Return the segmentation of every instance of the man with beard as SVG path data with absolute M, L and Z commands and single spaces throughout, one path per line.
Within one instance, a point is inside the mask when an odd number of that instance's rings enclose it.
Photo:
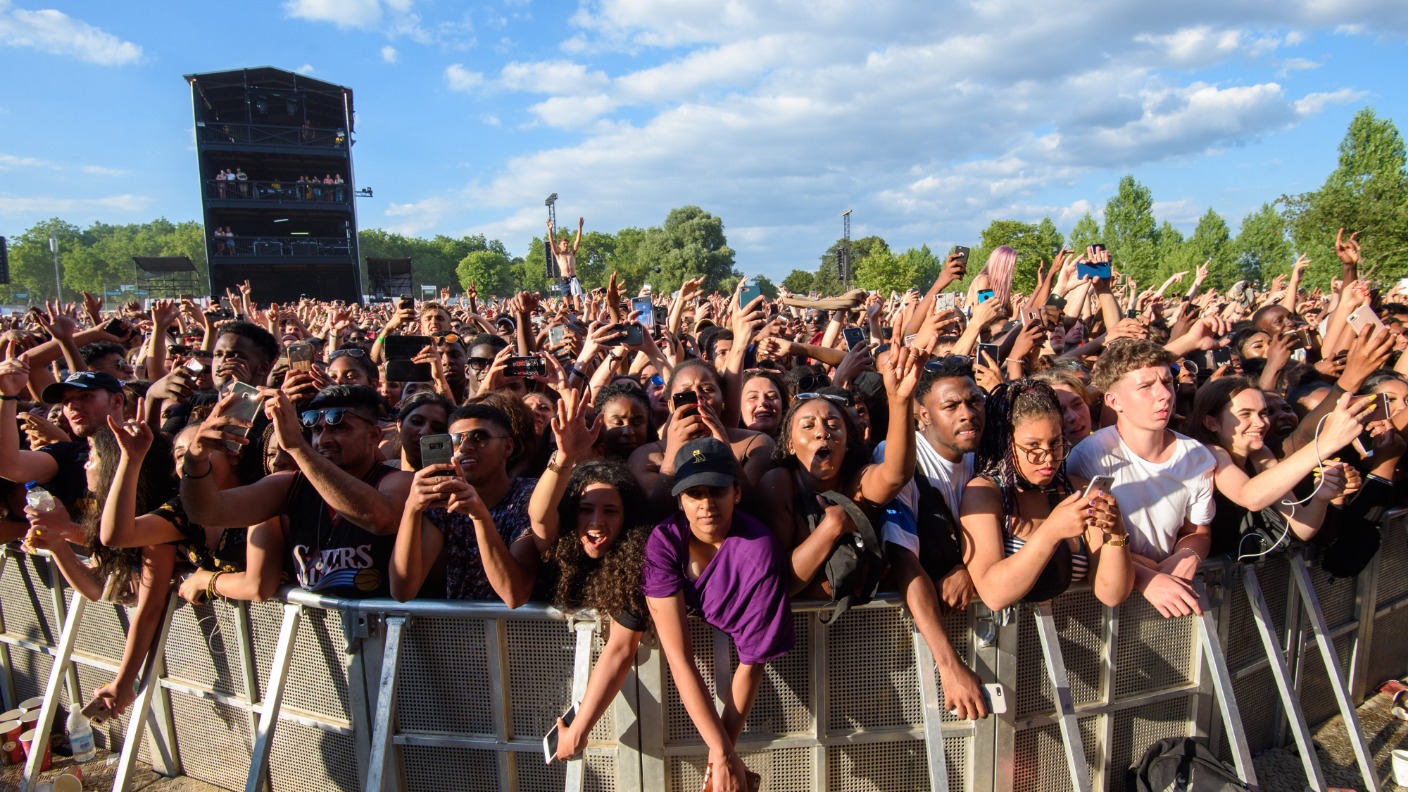
M 389 595 L 388 568 L 397 528 L 412 476 L 384 464 L 379 452 L 381 399 L 371 387 L 338 385 L 323 389 L 299 416 L 289 398 L 281 391 L 264 388 L 265 412 L 274 427 L 278 445 L 294 459 L 297 472 L 276 472 L 249 485 L 220 490 L 212 480 L 210 456 L 224 440 L 246 445 L 249 440 L 228 430 L 249 424 L 223 414 L 240 395 L 231 393 L 222 398 L 186 451 L 180 468 L 182 504 L 191 520 L 209 529 L 252 526 L 280 515 L 287 517 L 287 531 L 274 546 L 249 547 L 248 570 L 260 569 L 261 554 L 288 552 L 300 587 L 332 596 L 371 597 Z
M 944 610 L 964 611 L 970 606 L 975 590 L 962 559 L 956 516 L 967 484 L 974 475 L 973 453 L 978 447 L 985 421 L 985 397 L 974 381 L 968 358 L 948 357 L 928 363 L 915 391 L 917 424 L 915 476 L 887 507 L 882 537 L 891 564 L 894 582 L 937 663 L 947 707 L 962 718 L 977 719 L 987 715 L 979 680 L 954 650 L 942 623 Z M 885 448 L 883 443 L 875 452 L 876 461 L 883 459 Z

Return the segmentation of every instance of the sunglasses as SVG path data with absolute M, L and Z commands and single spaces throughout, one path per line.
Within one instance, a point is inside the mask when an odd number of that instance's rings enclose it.
M 331 352 L 329 356 L 330 361 L 343 356 L 349 356 L 357 358 L 361 358 L 366 356 L 366 351 L 359 348 L 353 348 L 349 349 L 341 349 Z
M 929 361 L 925 365 L 925 370 L 932 372 L 940 371 L 952 366 L 964 367 L 973 365 L 973 358 L 965 355 L 951 355 Z
M 463 338 L 460 334 L 452 331 L 437 333 L 433 337 L 442 344 L 453 344 L 462 342 Z
M 469 357 L 466 362 L 469 367 L 476 370 L 482 370 L 490 366 L 492 359 L 483 357 Z
M 167 345 L 167 353 L 170 355 L 188 355 L 191 351 L 191 347 L 186 345 Z
M 354 412 L 351 408 L 336 407 L 320 410 L 310 410 L 302 412 L 300 416 L 300 421 L 303 427 L 310 429 L 317 428 L 320 424 L 320 418 L 324 427 L 335 427 L 343 424 L 347 416 L 359 418 L 370 424 L 375 424 L 373 420 Z
M 455 447 L 463 447 L 467 441 L 470 446 L 477 449 L 485 448 L 493 440 L 510 439 L 510 435 L 496 435 L 481 429 L 477 429 L 466 432 L 458 432 L 450 433 L 451 441 Z
M 837 394 L 809 392 L 797 393 L 796 402 L 803 402 L 816 399 L 824 399 L 840 405 L 851 406 L 851 399 Z

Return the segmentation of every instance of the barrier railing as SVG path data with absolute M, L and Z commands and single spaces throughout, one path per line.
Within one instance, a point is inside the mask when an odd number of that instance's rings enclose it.
M 1302 727 L 1358 705 L 1377 682 L 1408 673 L 1408 655 L 1394 639 L 1408 624 L 1408 518 L 1402 512 L 1385 519 L 1381 552 L 1356 580 L 1335 580 L 1294 552 L 1270 557 L 1255 567 L 1213 567 L 1206 572 L 1208 617 L 1164 620 L 1138 596 L 1112 610 L 1079 589 L 1009 619 L 978 607 L 946 618 L 947 634 L 982 681 L 1003 684 L 1010 704 L 1007 714 L 972 723 L 942 712 L 942 687 L 927 648 L 898 602 L 885 598 L 830 622 L 828 607 L 795 603 L 796 649 L 769 668 L 739 750 L 768 790 L 952 789 L 967 792 L 1126 788 L 1123 773 L 1151 743 L 1168 736 L 1200 735 L 1251 778 L 1249 754 L 1300 738 Z M 295 590 L 282 602 L 173 604 L 144 674 L 138 701 L 125 716 L 96 730 L 100 746 L 123 752 L 115 789 L 126 789 L 134 759 L 228 789 L 273 790 L 494 788 L 504 790 L 697 790 L 706 752 L 678 698 L 661 653 L 647 636 L 621 693 L 597 725 L 583 760 L 544 765 L 540 738 L 580 691 L 604 640 L 597 621 L 533 604 L 513 611 L 491 603 L 334 600 Z M 127 622 L 124 607 L 75 599 L 47 558 L 7 551 L 0 564 L 0 688 L 5 706 L 47 692 L 44 720 L 113 678 Z M 691 625 L 697 664 L 714 691 L 726 684 L 737 661 L 726 638 L 697 621 Z M 1352 731 L 1367 767 L 1365 788 L 1378 788 L 1387 769 Z M 1282 667 L 1287 696 L 1276 682 Z

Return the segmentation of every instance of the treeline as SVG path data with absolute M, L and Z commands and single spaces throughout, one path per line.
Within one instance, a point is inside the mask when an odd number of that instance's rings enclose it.
M 1367 265 L 1382 282 L 1408 275 L 1408 155 L 1396 125 L 1367 108 L 1355 115 L 1339 148 L 1338 163 L 1318 191 L 1277 197 L 1244 218 L 1235 236 L 1225 218 L 1210 208 L 1186 237 L 1168 220 L 1155 217 L 1153 193 L 1130 174 L 1107 201 L 1101 223 L 1089 212 L 1064 234 L 1048 216 L 1037 223 L 997 218 L 970 245 L 970 278 L 997 245 L 1011 245 L 1019 254 L 1015 285 L 1025 291 L 1033 287 L 1036 265 L 1065 243 L 1078 250 L 1099 241 L 1107 245 L 1118 269 L 1153 287 L 1170 275 L 1210 261 L 1210 285 L 1225 288 L 1240 280 L 1269 282 L 1274 275 L 1287 272 L 1297 253 L 1310 255 L 1309 284 L 1324 285 L 1339 271 L 1332 244 L 1339 227 L 1359 231 Z M 94 224 L 84 230 L 56 218 L 35 225 L 10 240 L 11 286 L 0 286 L 0 301 L 37 301 L 53 296 L 55 279 L 49 236 L 57 238 L 65 297 L 83 290 L 100 293 L 138 282 L 133 256 L 188 256 L 197 266 L 197 292 L 207 283 L 204 235 L 199 223 L 161 220 L 133 225 Z M 739 268 L 722 219 L 694 205 L 671 209 L 660 226 L 621 229 L 613 233 L 592 229 L 590 216 L 578 256 L 578 276 L 585 287 L 604 286 L 614 270 L 634 289 L 649 282 L 656 291 L 674 291 L 685 278 L 706 275 L 708 287 L 730 290 L 741 275 L 779 269 L 778 262 L 749 262 Z M 358 234 L 363 265 L 367 257 L 406 257 L 412 259 L 414 285 L 450 286 L 456 293 L 473 283 L 483 295 L 546 290 L 543 234 L 532 237 L 526 257 L 511 256 L 503 242 L 479 236 L 418 238 L 368 228 Z M 854 286 L 885 292 L 928 287 L 938 275 L 948 251 L 923 246 L 896 252 L 878 235 L 851 240 Z M 793 267 L 781 284 L 796 293 L 836 294 L 843 289 L 837 261 L 842 242 L 838 239 L 813 262 L 782 262 Z M 571 239 L 576 232 L 576 217 L 559 217 L 559 236 Z M 767 277 L 758 279 L 771 297 L 777 288 Z

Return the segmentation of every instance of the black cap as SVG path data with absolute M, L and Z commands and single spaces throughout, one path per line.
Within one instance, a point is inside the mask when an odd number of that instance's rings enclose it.
M 671 492 L 672 496 L 677 496 L 689 489 L 697 486 L 726 487 L 737 483 L 737 463 L 729 446 L 712 437 L 707 437 L 689 442 L 680 449 L 675 458 L 675 483 Z
M 121 382 L 111 375 L 106 373 L 90 371 L 84 371 L 69 375 L 62 383 L 52 383 L 45 388 L 41 395 L 42 400 L 50 405 L 60 403 L 69 389 L 75 389 L 89 391 L 102 389 L 115 393 L 121 392 L 123 387 Z

